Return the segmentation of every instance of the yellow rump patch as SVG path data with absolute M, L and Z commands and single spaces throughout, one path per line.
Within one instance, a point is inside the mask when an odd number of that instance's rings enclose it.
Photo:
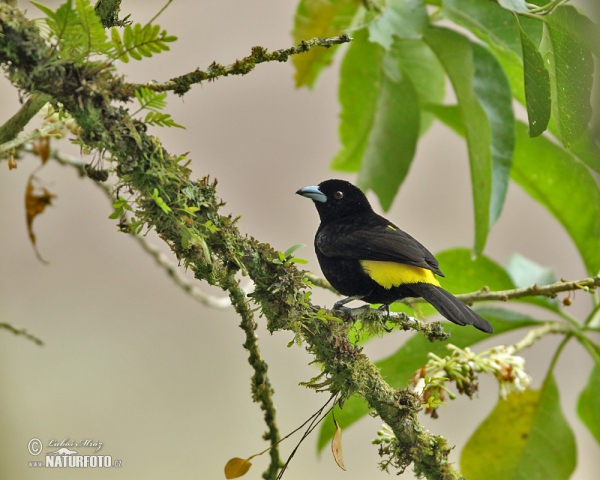
M 424 268 L 393 262 L 383 261 L 361 260 L 361 264 L 366 273 L 377 283 L 387 289 L 404 284 L 419 283 L 426 283 L 439 286 L 440 284 L 432 271 Z

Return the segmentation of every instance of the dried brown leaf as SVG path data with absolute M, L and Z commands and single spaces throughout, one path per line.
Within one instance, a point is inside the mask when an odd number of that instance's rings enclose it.
M 37 250 L 36 239 L 32 226 L 33 220 L 45 210 L 46 206 L 51 205 L 52 199 L 57 197 L 52 194 L 44 187 L 40 187 L 41 193 L 36 193 L 33 183 L 35 178 L 32 174 L 28 180 L 25 196 L 25 203 L 27 226 L 29 237 L 35 251 L 36 255 L 40 261 L 46 263 Z
M 346 471 L 343 458 L 342 449 L 342 430 L 337 421 L 334 418 L 334 423 L 336 427 L 336 431 L 333 437 L 331 445 L 333 457 L 338 466 L 343 470 Z
M 50 137 L 42 137 L 40 140 L 34 143 L 33 148 L 33 152 L 40 156 L 43 165 L 48 159 L 50 155 Z

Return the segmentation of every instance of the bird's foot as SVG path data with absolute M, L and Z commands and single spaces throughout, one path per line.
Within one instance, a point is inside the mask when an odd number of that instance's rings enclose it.
M 356 295 L 358 296 L 351 296 L 344 299 L 338 301 L 333 305 L 332 310 L 342 310 L 342 308 L 345 304 L 350 302 L 354 300 L 359 300 L 363 298 L 363 296 Z M 344 307 L 344 308 L 348 308 L 349 310 L 353 310 L 348 307 Z
M 390 308 L 389 304 L 382 304 L 378 309 L 379 311 L 386 312 L 387 314 L 387 318 L 391 317 L 390 316 Z M 381 320 L 382 326 L 387 333 L 389 333 L 393 331 L 393 327 L 388 327 L 385 320 L 382 318 Z

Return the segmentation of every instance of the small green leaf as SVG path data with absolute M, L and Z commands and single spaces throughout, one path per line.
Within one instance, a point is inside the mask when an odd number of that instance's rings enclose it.
M 519 31 L 522 44 L 525 95 L 529 126 L 529 133 L 530 137 L 535 137 L 540 135 L 546 130 L 551 114 L 551 94 L 549 74 L 544 65 L 544 61 L 540 53 L 525 31 L 521 28 L 519 23 Z
M 151 198 L 153 199 L 157 206 L 159 206 L 164 213 L 170 213 L 171 209 L 164 201 L 160 196 L 157 188 L 154 188 Z
M 576 449 L 574 436 L 561 410 L 558 390 L 553 377 L 549 374 L 541 390 L 535 391 L 529 390 L 521 394 L 510 394 L 506 400 L 499 400 L 496 407 L 488 417 L 479 427 L 464 447 L 461 457 L 461 470 L 466 478 L 491 480 L 520 479 L 538 479 L 567 480 L 575 468 L 576 462 Z
M 424 30 L 428 23 L 428 18 L 426 6 L 422 0 L 389 0 L 386 5 L 382 15 L 371 23 L 368 28 L 370 33 L 369 40 L 377 43 L 384 47 L 386 50 L 391 48 L 395 37 L 402 39 L 418 39 L 422 38 Z
M 357 0 L 341 0 L 335 1 L 325 0 L 301 0 L 298 4 L 294 20 L 293 38 L 296 43 L 316 37 L 322 38 L 339 35 L 349 29 L 361 3 Z M 296 87 L 307 86 L 311 89 L 322 70 L 330 64 L 337 48 L 337 47 L 313 49 L 309 52 L 293 56 L 292 61 L 296 69 L 295 79 Z
M 452 30 L 431 27 L 426 31 L 425 40 L 436 54 L 447 73 L 453 86 L 456 95 L 464 127 L 469 153 L 475 222 L 474 252 L 479 255 L 483 250 L 488 236 L 490 224 L 490 208 L 492 189 L 492 134 L 490 124 L 485 111 L 473 90 L 473 81 L 475 73 L 472 45 L 466 37 Z
M 600 445 L 600 366 L 595 364 L 591 372 L 587 385 L 581 393 L 579 397 L 577 408 L 577 412 L 580 418 L 587 427 L 598 443 Z
M 40 3 L 35 1 L 31 1 L 30 3 L 31 3 L 44 13 L 45 13 L 48 18 L 53 19 L 55 18 L 55 14 L 53 10 L 50 8 Z
M 288 257 L 297 250 L 306 246 L 306 244 L 300 243 L 298 243 L 288 248 L 283 254 L 286 259 Z

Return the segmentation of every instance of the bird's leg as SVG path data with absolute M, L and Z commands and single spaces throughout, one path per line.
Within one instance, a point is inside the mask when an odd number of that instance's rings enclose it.
M 354 300 L 359 300 L 363 298 L 363 296 L 361 295 L 357 295 L 355 296 L 351 296 L 336 302 L 333 306 L 331 310 L 337 310 L 342 309 L 342 308 L 345 304 L 350 302 Z
M 388 304 L 383 304 L 377 309 L 380 311 L 387 312 L 387 318 L 389 318 L 390 314 L 390 305 Z M 381 319 L 381 322 L 383 327 L 385 331 L 389 333 L 393 331 L 393 327 L 388 327 L 385 320 Z

